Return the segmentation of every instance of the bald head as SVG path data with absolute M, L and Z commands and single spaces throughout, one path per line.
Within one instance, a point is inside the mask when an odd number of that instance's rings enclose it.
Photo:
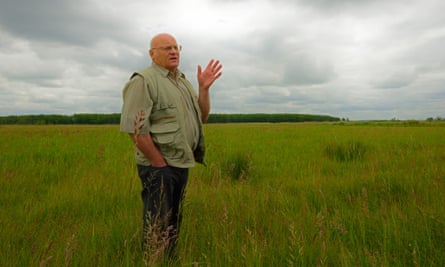
M 155 35 L 151 40 L 150 44 L 150 48 L 153 48 L 159 46 L 159 43 L 162 43 L 164 40 L 169 39 L 174 41 L 175 42 L 176 42 L 175 38 L 170 34 L 166 33 L 162 33 Z
M 153 37 L 150 43 L 150 48 L 149 53 L 151 58 L 153 62 L 161 66 L 162 67 L 167 69 L 174 73 L 176 73 L 180 60 L 180 55 L 179 50 L 180 50 L 175 38 L 171 35 L 167 33 L 162 33 Z

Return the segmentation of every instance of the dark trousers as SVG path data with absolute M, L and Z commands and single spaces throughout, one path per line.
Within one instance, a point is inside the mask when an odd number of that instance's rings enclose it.
M 149 245 L 150 242 L 154 242 L 153 237 L 161 237 L 166 243 L 166 252 L 171 256 L 174 252 L 182 218 L 181 213 L 181 204 L 183 199 L 188 178 L 188 169 L 184 168 L 179 168 L 168 166 L 160 168 L 149 166 L 138 165 L 138 171 L 142 184 L 143 218 L 143 239 L 144 245 Z

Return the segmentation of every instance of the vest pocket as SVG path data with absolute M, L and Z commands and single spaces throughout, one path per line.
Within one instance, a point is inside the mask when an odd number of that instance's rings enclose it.
M 181 158 L 185 152 L 180 148 L 180 136 L 179 125 L 176 120 L 170 120 L 169 122 L 165 121 L 158 123 L 152 124 L 151 127 L 152 138 L 154 142 L 158 147 L 159 150 L 164 157 L 173 159 L 174 158 Z
M 167 121 L 156 123 L 152 123 L 151 128 L 151 132 L 154 134 L 161 134 L 165 133 L 165 134 L 177 132 L 179 129 L 179 125 L 177 121 L 175 120 L 173 121 L 171 121 L 167 122 Z

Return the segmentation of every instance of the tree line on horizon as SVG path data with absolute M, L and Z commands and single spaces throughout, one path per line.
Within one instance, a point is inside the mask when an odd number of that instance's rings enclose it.
M 37 125 L 60 124 L 120 124 L 120 113 L 112 113 L 110 114 L 82 114 L 64 115 L 50 114 L 28 115 L 20 115 L 0 116 L 0 125 L 11 125 L 15 124 L 20 125 Z M 275 114 L 257 113 L 255 114 L 210 114 L 209 118 L 206 123 L 232 123 L 267 122 L 271 123 L 288 122 L 333 122 L 343 120 L 339 118 L 326 115 L 298 114 L 282 113 Z

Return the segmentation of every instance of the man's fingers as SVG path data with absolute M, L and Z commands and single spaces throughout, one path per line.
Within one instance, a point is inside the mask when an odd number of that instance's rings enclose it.
M 214 60 L 215 59 L 211 59 L 208 64 L 206 68 L 213 68 Z
M 222 65 L 221 65 L 219 60 L 217 60 L 211 59 L 207 67 L 213 74 L 217 73 L 219 78 L 220 74 L 219 73 L 222 68 Z

